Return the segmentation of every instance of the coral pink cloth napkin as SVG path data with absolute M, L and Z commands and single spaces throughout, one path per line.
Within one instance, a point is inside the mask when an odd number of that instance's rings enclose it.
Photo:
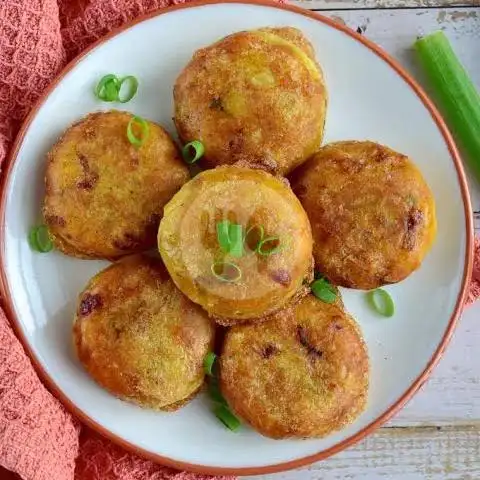
M 78 423 L 46 389 L 39 380 L 21 346 L 10 327 L 4 314 L 0 309 L 0 466 L 15 472 L 26 480 L 196 480 L 204 477 L 163 467 L 128 453 Z M 80 51 L 110 30 L 141 14 L 182 1 L 156 0 L 0 0 L 0 167 L 21 123 L 33 104 L 64 65 Z M 480 294 L 480 243 L 476 241 L 476 265 L 469 301 L 473 302 Z

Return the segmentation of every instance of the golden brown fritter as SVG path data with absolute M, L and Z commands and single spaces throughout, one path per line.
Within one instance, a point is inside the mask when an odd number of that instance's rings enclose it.
M 190 400 L 201 387 L 204 381 L 203 358 L 213 348 L 214 334 L 213 323 L 202 309 L 187 299 L 174 285 L 160 260 L 140 255 L 134 255 L 123 259 L 97 274 L 88 284 L 79 297 L 73 333 L 77 354 L 84 367 L 96 382 L 119 398 L 147 407 L 163 410 L 175 410 Z
M 312 46 L 298 29 L 287 27 L 283 28 L 267 28 L 233 34 L 206 48 L 199 50 L 177 79 L 174 89 L 175 111 L 175 121 L 180 137 L 185 143 L 194 140 L 201 140 L 206 148 L 202 165 L 207 168 L 241 161 L 262 167 L 273 173 L 285 174 L 304 161 L 318 149 L 323 137 L 327 100 L 327 94 L 322 72 L 315 59 Z
M 49 153 L 46 175 L 46 191 L 43 213 L 54 243 L 58 249 L 69 255 L 87 258 L 113 258 L 154 247 L 159 224 L 164 206 L 178 189 L 189 179 L 188 169 L 181 159 L 175 145 L 167 133 L 159 126 L 149 121 L 149 136 L 141 147 L 137 148 L 130 143 L 126 134 L 127 126 L 133 115 L 127 112 L 112 111 L 90 114 L 67 130 Z
M 276 439 L 292 437 L 297 438 L 322 437 L 345 426 L 355 420 L 365 408 L 368 390 L 369 374 L 369 365 L 367 349 L 355 322 L 340 306 L 323 303 L 310 294 L 294 307 L 278 314 L 278 319 L 260 324 L 241 325 L 232 328 L 227 332 L 220 360 L 220 388 L 233 411 L 263 435 Z
M 263 171 L 231 166 L 225 166 L 202 172 L 183 187 L 166 206 L 158 237 L 159 250 L 169 272 L 179 289 L 193 301 L 199 304 L 221 324 L 228 325 L 248 320 L 258 320 L 277 311 L 307 292 L 304 281 L 308 284 L 312 276 L 312 240 L 308 219 L 300 203 L 290 189 L 287 182 Z M 264 228 L 264 238 L 277 236 L 281 245 L 278 251 L 268 256 L 259 255 L 255 251 L 255 244 L 250 248 L 245 247 L 244 256 L 238 257 L 222 252 L 217 236 L 217 226 L 223 219 L 242 226 L 245 232 L 251 227 L 255 226 Z M 241 278 L 231 282 L 219 280 L 212 272 L 212 265 L 221 262 L 232 263 L 240 269 Z
M 292 187 L 302 203 L 310 219 L 314 241 L 314 255 L 316 267 L 335 284 L 351 288 L 370 289 L 402 280 L 418 268 L 433 243 L 436 233 L 435 205 L 431 191 L 417 168 L 409 158 L 386 147 L 372 142 L 345 141 L 331 144 L 324 147 L 292 175 Z

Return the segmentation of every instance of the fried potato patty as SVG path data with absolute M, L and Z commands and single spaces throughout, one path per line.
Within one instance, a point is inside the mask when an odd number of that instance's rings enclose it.
M 46 175 L 46 192 L 43 213 L 56 248 L 69 255 L 90 258 L 113 258 L 155 247 L 156 235 L 164 206 L 178 189 L 189 179 L 188 169 L 181 159 L 175 145 L 167 133 L 158 125 L 148 121 L 149 131 L 147 139 L 140 148 L 133 146 L 127 138 L 127 126 L 132 117 L 131 113 L 116 111 L 92 113 L 67 130 L 49 153 Z
M 308 288 L 302 284 L 312 279 L 312 238 L 308 219 L 300 203 L 284 180 L 279 179 L 263 171 L 231 166 L 225 166 L 202 172 L 184 186 L 165 207 L 164 216 L 159 227 L 158 242 L 159 250 L 167 268 L 178 288 L 193 301 L 199 304 L 221 324 L 228 325 L 248 320 L 259 320 L 283 308 L 290 302 L 306 293 Z M 276 237 L 275 250 L 271 255 L 262 255 L 255 251 L 258 241 L 253 245 L 245 240 L 243 255 L 235 256 L 222 250 L 217 235 L 218 224 L 226 220 L 241 226 L 244 234 L 252 227 L 261 227 L 264 233 L 263 238 Z M 228 276 L 233 271 L 233 277 Z
M 302 203 L 310 219 L 314 241 L 314 255 L 316 267 L 335 284 L 351 288 L 370 289 L 402 280 L 418 268 L 431 247 L 436 235 L 435 205 L 431 191 L 417 168 L 409 158 L 384 146 L 371 142 L 344 141 L 331 144 L 324 147 L 291 175 L 292 187 Z
M 220 388 L 232 410 L 263 435 L 276 439 L 293 437 L 297 438 L 322 437 L 351 423 L 365 409 L 369 379 L 369 361 L 366 347 L 355 321 L 339 306 L 324 303 L 309 294 L 294 307 L 279 314 L 278 319 L 260 324 L 241 325 L 232 328 L 227 332 L 220 360 Z
M 294 28 L 269 28 L 235 33 L 206 48 L 197 51 L 190 62 L 181 73 L 174 85 L 175 121 L 180 137 L 185 143 L 194 140 L 201 140 L 206 148 L 202 165 L 207 168 L 241 161 L 260 166 L 273 173 L 285 174 L 304 161 L 318 149 L 323 137 L 327 100 L 327 94 L 322 72 L 315 59 L 313 48 L 300 31 Z
M 80 295 L 74 323 L 73 335 L 78 357 L 87 371 L 97 383 L 118 397 L 145 407 L 163 410 L 175 410 L 192 398 L 201 387 L 204 381 L 203 358 L 213 348 L 214 330 L 213 323 L 202 309 L 187 299 L 174 285 L 160 260 L 140 255 L 134 255 L 123 259 L 97 274 L 89 283 Z

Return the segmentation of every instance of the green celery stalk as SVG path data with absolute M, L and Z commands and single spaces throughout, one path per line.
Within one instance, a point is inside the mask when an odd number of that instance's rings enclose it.
M 480 183 L 480 95 L 465 69 L 460 62 L 445 35 L 441 30 L 417 40 L 414 45 L 420 62 L 432 87 L 437 102 L 452 132 L 466 156 L 472 169 Z

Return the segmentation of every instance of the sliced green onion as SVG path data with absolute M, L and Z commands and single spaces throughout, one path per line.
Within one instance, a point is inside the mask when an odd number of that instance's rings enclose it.
M 253 225 L 248 229 L 246 233 L 244 242 L 248 249 L 253 252 L 257 250 L 259 243 L 263 240 L 264 234 L 264 227 L 260 225 Z
M 188 143 L 183 147 L 182 151 L 182 155 L 185 162 L 189 164 L 195 163 L 197 161 L 203 156 L 205 151 L 204 146 L 201 141 L 197 140 Z
M 237 431 L 241 424 L 237 417 L 231 412 L 227 406 L 223 405 L 220 405 L 215 408 L 214 412 L 217 417 L 226 427 L 232 431 Z
M 242 225 L 236 224 L 229 224 L 229 232 L 230 248 L 229 252 L 232 256 L 236 257 L 240 257 L 244 254 L 243 243 L 243 229 Z
M 30 246 L 33 251 L 40 251 L 37 243 L 36 236 L 37 228 L 39 227 L 31 227 L 28 234 L 28 242 Z
M 313 294 L 319 299 L 325 303 L 331 304 L 335 302 L 337 298 L 337 293 L 333 285 L 325 278 L 321 278 L 311 283 L 311 289 Z
M 205 374 L 212 376 L 214 375 L 212 370 L 215 362 L 216 360 L 216 355 L 214 352 L 210 352 L 205 356 L 203 365 L 204 367 Z
M 209 379 L 208 384 L 208 393 L 211 399 L 215 402 L 220 404 L 227 405 L 227 403 L 220 390 L 219 383 L 218 385 L 218 380 L 213 377 Z
M 367 297 L 370 303 L 375 310 L 381 315 L 386 317 L 390 317 L 394 315 L 395 311 L 395 306 L 392 298 L 386 290 L 380 288 L 378 289 L 367 292 Z
M 28 241 L 30 246 L 32 250 L 43 253 L 47 253 L 53 249 L 53 243 L 49 235 L 48 228 L 44 225 L 36 226 L 31 228 L 28 235 Z
M 131 144 L 138 148 L 141 147 L 146 140 L 148 136 L 149 132 L 149 126 L 147 121 L 142 118 L 138 116 L 133 116 L 129 122 L 127 128 L 127 137 Z M 141 136 L 139 137 L 136 136 L 133 130 L 137 124 L 141 131 Z
M 108 102 L 112 102 L 117 100 L 118 98 L 119 82 L 117 76 L 113 74 L 107 74 L 100 80 L 95 89 L 95 94 L 100 100 Z
M 218 222 L 216 226 L 217 236 L 217 240 L 223 252 L 229 253 L 230 249 L 230 236 L 229 232 L 230 222 L 229 220 L 223 220 Z
M 138 89 L 138 81 L 135 77 L 130 75 L 120 79 L 115 74 L 107 74 L 100 80 L 95 89 L 95 95 L 101 100 L 107 102 L 115 102 L 126 103 L 134 97 Z M 125 82 L 129 87 L 126 94 L 122 97 L 121 94 L 122 86 Z
M 446 36 L 441 30 L 417 40 L 414 46 L 421 64 L 431 85 L 438 103 L 444 114 L 449 126 L 463 148 L 478 179 L 480 179 L 480 94 L 452 48 Z
M 138 81 L 135 76 L 129 75 L 119 80 L 118 85 L 118 93 L 117 98 L 120 103 L 126 103 L 130 101 L 136 94 L 138 89 Z M 125 82 L 129 87 L 125 96 L 123 98 L 121 94 L 122 92 L 122 87 Z
M 211 270 L 214 276 L 219 280 L 225 282 L 234 283 L 241 279 L 242 275 L 240 268 L 236 265 L 230 262 L 216 262 L 211 265 Z
M 277 253 L 281 248 L 281 244 L 280 240 L 278 236 L 272 236 L 264 239 L 259 242 L 257 249 L 257 253 L 263 256 L 268 256 Z

